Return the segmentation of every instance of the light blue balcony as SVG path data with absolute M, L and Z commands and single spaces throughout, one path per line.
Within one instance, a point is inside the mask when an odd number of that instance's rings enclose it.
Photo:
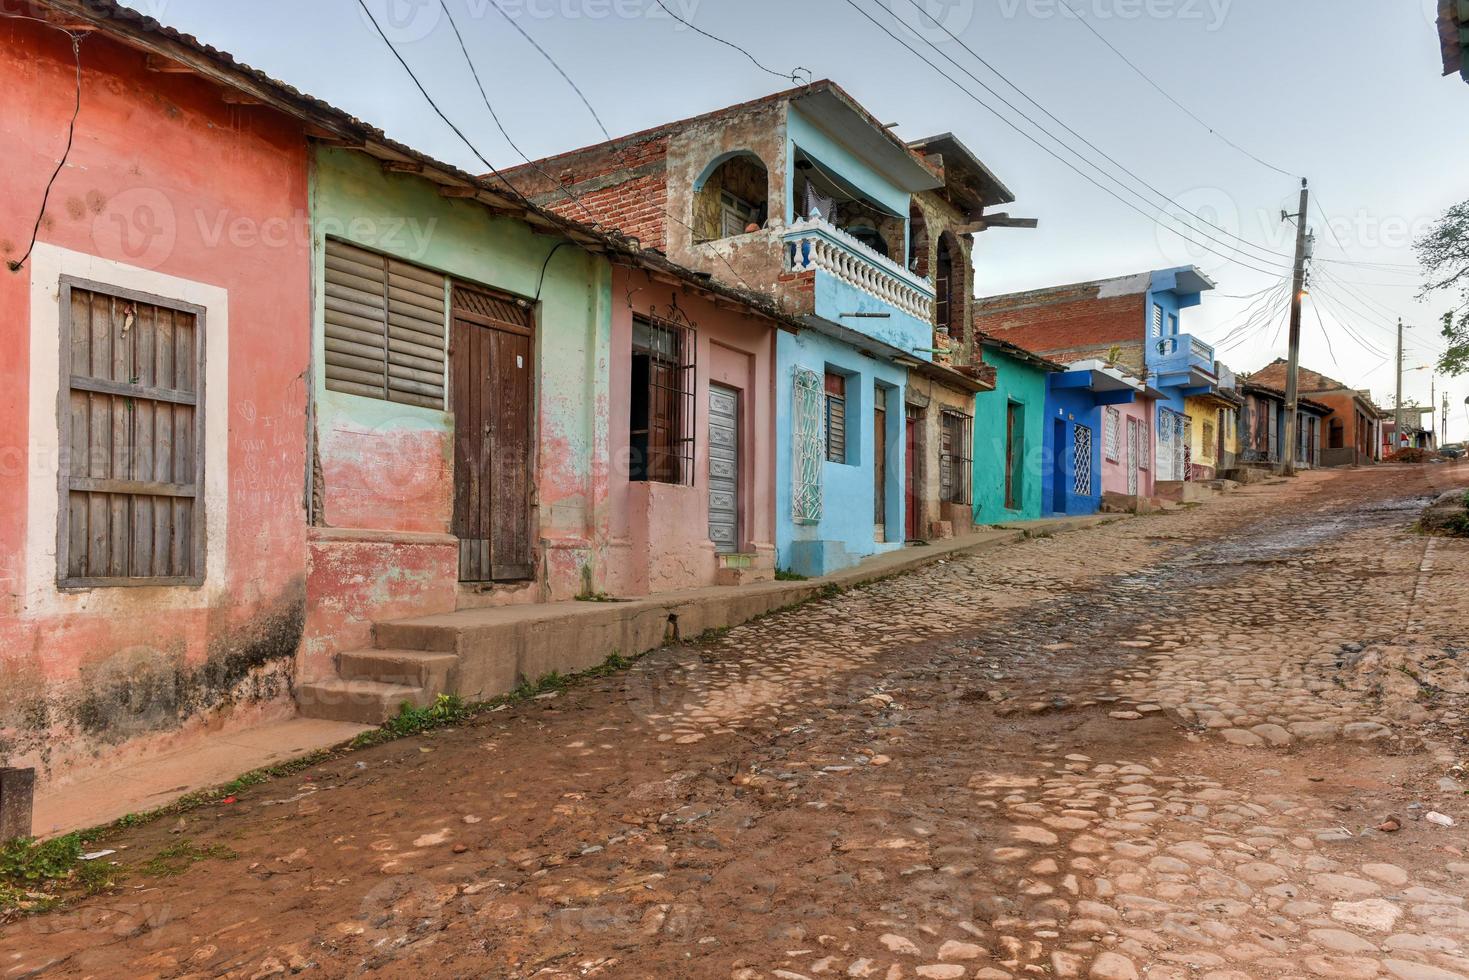
M 1158 386 L 1175 386 L 1188 389 L 1211 389 L 1217 385 L 1214 348 L 1198 338 L 1180 333 L 1149 340 L 1147 364 Z
M 811 274 L 812 282 L 809 294 L 786 292 L 796 299 L 801 312 L 837 326 L 843 332 L 872 338 L 915 358 L 932 360 L 935 291 L 931 280 L 916 275 L 837 228 L 820 219 L 797 221 L 783 235 L 785 270 L 795 275 Z

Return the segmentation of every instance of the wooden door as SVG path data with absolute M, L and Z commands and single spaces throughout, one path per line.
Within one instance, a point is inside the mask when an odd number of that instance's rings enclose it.
M 718 553 L 735 553 L 739 548 L 740 505 L 739 434 L 740 399 L 737 390 L 712 384 L 709 388 L 708 411 L 708 518 L 709 536 Z
M 533 577 L 530 507 L 532 490 L 532 323 L 529 310 L 508 298 L 456 285 L 453 291 L 450 367 L 455 428 L 453 533 L 459 538 L 460 581 L 472 582 L 513 581 Z
M 904 476 L 905 536 L 907 540 L 921 540 L 920 525 L 921 504 L 918 493 L 918 481 L 920 444 L 919 429 L 920 419 L 911 414 L 905 416 L 905 459 Z
M 887 453 L 886 430 L 886 389 L 875 385 L 874 424 L 874 523 L 879 532 L 876 540 L 880 541 L 885 540 L 886 534 L 881 532 L 886 522 L 886 459 Z

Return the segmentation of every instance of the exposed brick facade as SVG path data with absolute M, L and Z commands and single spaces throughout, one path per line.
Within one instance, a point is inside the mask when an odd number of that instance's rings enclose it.
M 1113 280 L 1106 284 L 1082 283 L 1029 292 L 976 299 L 974 323 L 979 331 L 1061 361 L 1095 358 L 1115 360 L 1139 373 L 1144 369 L 1144 343 L 1146 339 L 1145 286 L 1136 292 L 1112 292 L 1101 287 L 1118 282 Z

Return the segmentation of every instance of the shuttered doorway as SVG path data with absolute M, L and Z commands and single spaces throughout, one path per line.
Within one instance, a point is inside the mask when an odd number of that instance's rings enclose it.
M 718 553 L 735 553 L 739 548 L 739 393 L 733 389 L 711 384 L 709 388 L 708 439 L 708 511 L 709 535 Z
M 465 582 L 493 582 L 523 580 L 533 576 L 531 529 L 532 471 L 532 367 L 533 323 L 530 310 L 508 297 L 456 283 L 453 288 L 450 363 L 452 408 L 455 416 L 455 492 L 453 532 L 459 539 L 459 578 Z

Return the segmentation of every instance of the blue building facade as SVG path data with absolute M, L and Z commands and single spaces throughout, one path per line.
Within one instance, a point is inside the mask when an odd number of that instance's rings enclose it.
M 1047 413 L 1042 473 L 1044 510 L 1048 516 L 1071 516 L 1093 514 L 1099 510 L 1102 497 L 1103 452 L 1106 439 L 1120 439 L 1120 432 L 1108 432 L 1104 424 L 1104 407 L 1132 403 L 1144 391 L 1143 384 L 1098 360 L 1074 363 L 1067 370 L 1049 374 L 1046 401 Z
M 1191 423 L 1184 400 L 1216 391 L 1218 383 L 1213 347 L 1181 329 L 1183 311 L 1201 305 L 1203 294 L 1215 287 L 1212 281 L 1194 266 L 1152 272 L 1145 298 L 1145 323 L 1144 362 L 1150 385 L 1158 391 L 1155 417 L 1157 481 L 1185 481 L 1192 478 L 1190 457 Z

